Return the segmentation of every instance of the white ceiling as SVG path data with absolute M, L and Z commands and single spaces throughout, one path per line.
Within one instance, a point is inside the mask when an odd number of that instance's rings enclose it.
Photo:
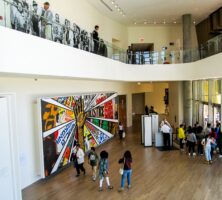
M 109 17 L 119 22 L 127 25 L 131 25 L 135 23 L 140 24 L 154 24 L 155 22 L 158 24 L 162 24 L 166 21 L 166 24 L 181 23 L 181 16 L 184 14 L 192 14 L 193 20 L 197 23 L 206 18 L 214 11 L 222 6 L 222 0 L 95 0 L 86 0 L 92 5 L 100 12 Z M 114 7 L 115 3 L 121 8 L 126 15 L 124 16 Z M 102 2 L 105 2 L 112 10 L 111 12 Z M 112 5 L 112 1 L 116 2 Z

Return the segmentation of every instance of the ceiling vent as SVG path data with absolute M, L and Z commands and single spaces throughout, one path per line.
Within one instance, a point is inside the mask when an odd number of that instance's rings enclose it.
M 113 12 L 113 10 L 104 0 L 100 0 L 100 1 L 109 11 Z

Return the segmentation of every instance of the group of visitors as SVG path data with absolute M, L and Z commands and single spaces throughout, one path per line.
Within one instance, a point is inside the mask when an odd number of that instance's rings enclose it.
M 145 109 L 145 113 L 146 115 L 153 114 L 159 114 L 154 110 L 154 106 L 152 106 L 149 108 L 146 104 Z
M 92 148 L 88 154 L 88 162 L 90 165 L 92 169 L 92 180 L 95 182 L 97 178 L 97 170 L 98 168 L 99 184 L 99 191 L 103 191 L 103 182 L 105 178 L 107 186 L 108 191 L 113 189 L 113 187 L 110 183 L 109 174 L 109 164 L 108 157 L 109 159 L 109 154 L 107 151 L 103 150 L 100 152 L 100 156 L 97 154 L 94 147 L 90 147 Z M 119 173 L 121 174 L 121 182 L 120 187 L 117 191 L 121 192 L 124 190 L 124 186 L 126 178 L 127 178 L 127 184 L 128 182 L 127 188 L 129 189 L 131 186 L 131 181 L 132 169 L 131 165 L 132 161 L 132 157 L 131 152 L 127 150 L 124 154 L 122 158 L 120 158 L 118 162 L 121 166 Z M 83 165 L 84 165 L 84 159 L 85 155 L 83 150 L 81 149 L 79 144 L 76 144 L 72 151 L 71 161 L 73 161 L 77 173 L 76 177 L 80 177 L 80 170 L 82 171 L 85 176 L 86 172 L 86 171 Z
M 221 126 L 219 122 L 216 122 L 216 127 L 212 127 L 210 123 L 208 123 L 206 129 L 205 129 L 197 123 L 192 127 L 190 125 L 187 129 L 185 124 L 181 124 L 179 129 L 178 130 L 178 137 L 180 144 L 180 149 L 181 151 L 185 151 L 184 146 L 184 144 L 186 148 L 189 156 L 195 157 L 197 155 L 201 155 L 205 154 L 206 162 L 208 164 L 212 164 L 213 154 L 218 152 L 219 154 L 219 158 L 222 158 L 222 139 Z M 197 147 L 197 151 L 196 152 L 195 147 Z

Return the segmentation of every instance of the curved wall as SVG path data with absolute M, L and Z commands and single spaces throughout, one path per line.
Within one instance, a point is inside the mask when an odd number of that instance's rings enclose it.
M 190 80 L 210 78 L 222 77 L 222 70 L 221 66 L 222 60 L 222 55 L 221 53 L 193 63 L 162 65 L 131 65 L 119 62 L 77 49 L 76 49 L 37 37 L 12 30 L 4 27 L 0 27 L 0 42 L 1 46 L 0 51 L 1 58 L 0 71 L 1 74 L 8 74 L 23 75 L 33 77 L 43 76 L 61 78 L 78 78 L 104 80 L 121 81 L 133 82 L 136 81 L 144 82 L 149 81 L 167 81 Z

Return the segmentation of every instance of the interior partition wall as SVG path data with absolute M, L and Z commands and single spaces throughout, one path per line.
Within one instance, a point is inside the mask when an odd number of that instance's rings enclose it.
M 222 82 L 221 79 L 212 79 L 208 80 L 201 80 L 193 81 L 193 90 L 192 88 L 193 96 L 193 100 L 192 98 L 193 104 L 193 114 L 192 112 L 193 120 L 193 124 L 197 122 L 201 125 L 205 127 L 206 127 L 207 123 L 211 123 L 212 126 L 215 126 L 217 121 L 221 121 L 222 108 L 221 107 L 222 102 L 221 101 L 221 86 Z

